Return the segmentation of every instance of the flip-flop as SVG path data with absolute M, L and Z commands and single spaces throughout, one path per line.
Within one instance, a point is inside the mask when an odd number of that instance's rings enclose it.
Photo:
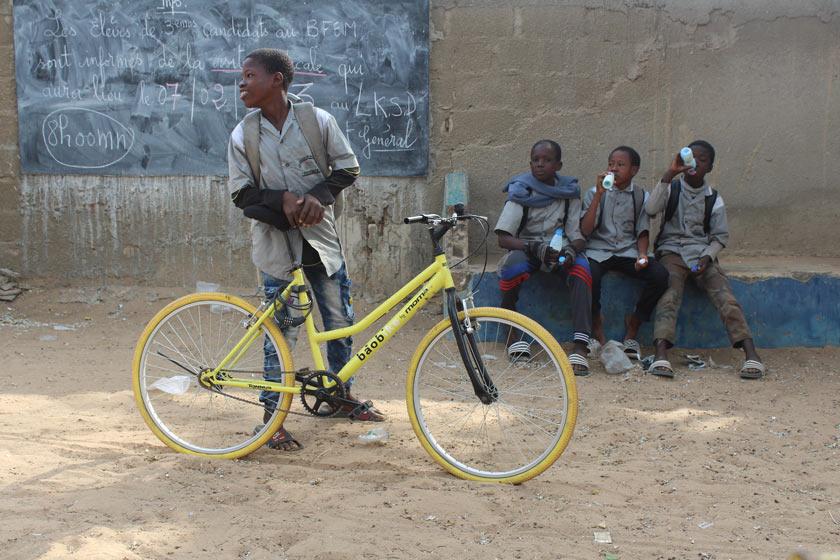
M 587 358 L 577 353 L 573 353 L 568 356 L 569 361 L 573 366 L 577 365 L 583 367 L 583 369 L 573 369 L 575 376 L 580 376 L 582 377 L 590 375 L 589 364 Z
M 754 360 L 746 360 L 743 365 L 740 371 L 740 377 L 744 379 L 758 379 L 762 377 L 766 370 L 765 366 L 761 362 Z
M 653 375 L 668 378 L 674 378 L 674 373 L 673 368 L 670 362 L 667 360 L 661 359 L 663 360 L 655 360 L 648 368 L 647 372 Z
M 529 361 L 531 358 L 530 343 L 521 339 L 520 341 L 514 342 L 507 349 L 509 360 L 514 363 L 521 361 Z
M 641 358 L 641 350 L 640 345 L 638 341 L 633 339 L 627 339 L 623 341 L 624 351 L 631 359 L 640 360 Z

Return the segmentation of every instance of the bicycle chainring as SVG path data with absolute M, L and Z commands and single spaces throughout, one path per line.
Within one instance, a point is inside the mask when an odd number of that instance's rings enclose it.
M 344 384 L 338 376 L 328 371 L 316 371 L 303 378 L 300 396 L 303 408 L 313 415 L 319 417 L 331 417 L 339 413 L 342 403 L 346 398 L 347 390 Z

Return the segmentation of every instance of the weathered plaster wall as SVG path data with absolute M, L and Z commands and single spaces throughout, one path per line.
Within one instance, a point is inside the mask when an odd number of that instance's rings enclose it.
M 835 1 L 584 1 L 570 2 L 434 1 L 432 15 L 434 34 L 431 74 L 437 170 L 463 169 L 469 172 L 473 205 L 496 217 L 503 201 L 500 190 L 506 177 L 527 168 L 528 150 L 535 140 L 545 137 L 559 140 L 564 148 L 564 173 L 578 176 L 588 188 L 605 165 L 609 150 L 622 143 L 636 147 L 642 156 L 641 183 L 651 189 L 679 147 L 696 138 L 708 139 L 718 150 L 715 172 L 710 176 L 727 203 L 733 242 L 728 254 L 840 255 L 840 244 L 825 241 L 840 237 L 840 203 L 834 175 L 840 149 L 840 2 Z
M 672 0 L 637 1 L 432 0 L 431 88 L 431 164 L 428 179 L 364 179 L 350 196 L 341 226 L 355 282 L 373 296 L 410 277 L 430 254 L 421 230 L 401 225 L 402 215 L 441 208 L 444 175 L 460 169 L 469 173 L 472 208 L 495 219 L 503 201 L 500 189 L 507 177 L 526 168 L 530 144 L 542 137 L 558 139 L 564 147 L 564 171 L 590 186 L 612 146 L 629 143 L 642 153 L 641 184 L 651 187 L 675 150 L 698 136 L 715 144 L 719 155 L 713 179 L 727 203 L 733 238 L 729 254 L 840 256 L 839 227 L 840 199 L 834 188 L 840 141 L 840 4 L 837 0 L 772 1 Z M 0 263 L 30 275 L 101 279 L 125 277 L 141 282 L 188 285 L 197 279 L 236 284 L 253 284 L 245 225 L 226 199 L 222 177 L 124 178 L 19 175 L 12 37 L 11 0 L 0 0 Z

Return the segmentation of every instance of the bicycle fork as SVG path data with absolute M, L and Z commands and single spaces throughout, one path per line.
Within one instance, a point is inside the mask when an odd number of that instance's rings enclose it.
M 485 367 L 476 343 L 474 330 L 469 321 L 468 311 L 464 309 L 466 320 L 462 323 L 458 318 L 458 307 L 463 307 L 456 296 L 454 288 L 446 288 L 447 308 L 449 317 L 458 349 L 473 387 L 475 394 L 483 404 L 488 405 L 498 400 L 498 391 Z

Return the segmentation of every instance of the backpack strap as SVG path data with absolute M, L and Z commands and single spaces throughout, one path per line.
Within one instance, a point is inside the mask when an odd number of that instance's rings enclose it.
M 290 94 L 288 96 L 292 102 L 292 109 L 300 127 L 303 135 L 319 169 L 326 179 L 332 174 L 332 170 L 329 166 L 328 157 L 320 127 L 318 123 L 313 103 L 301 101 L 297 96 Z M 335 202 L 333 206 L 334 217 L 339 218 L 343 210 L 343 197 L 341 192 L 335 196 Z
M 568 216 L 569 211 L 570 199 L 566 198 L 565 200 L 564 198 L 564 208 L 563 227 L 565 233 L 566 231 L 566 227 Z
M 290 95 L 288 97 L 293 101 L 291 106 L 302 133 L 319 169 L 325 178 L 331 176 L 331 170 L 329 167 L 327 154 L 320 128 L 316 117 L 314 105 L 308 102 L 296 101 L 297 97 Z
M 678 178 L 671 181 L 669 196 L 662 221 L 660 227 L 655 246 L 659 245 L 666 223 L 672 219 L 676 211 L 679 201 L 681 190 L 681 182 Z
M 708 235 L 710 231 L 710 224 L 713 210 L 718 196 L 718 192 L 714 189 L 712 189 L 712 193 L 706 196 L 704 200 L 705 205 L 704 210 L 704 221 L 703 226 L 705 235 Z
M 634 186 L 633 197 L 633 211 L 634 233 L 634 237 L 638 236 L 638 223 L 639 209 L 643 208 L 644 202 L 645 190 L 637 186 Z
M 632 194 L 633 198 L 633 211 L 634 235 L 638 235 L 638 217 L 639 209 L 643 204 L 644 190 L 635 186 Z M 595 232 L 602 226 L 605 204 L 606 194 L 600 199 L 598 218 L 595 228 Z M 642 200 L 638 200 L 640 196 Z
M 521 219 L 519 225 L 517 229 L 516 236 L 518 238 L 524 229 L 527 222 L 528 216 L 529 207 L 523 205 L 523 211 Z
M 255 181 L 255 186 L 259 189 L 261 184 L 260 161 L 259 147 L 260 137 L 260 124 L 261 110 L 256 110 L 247 114 L 242 120 L 243 128 L 244 144 L 245 154 Z

